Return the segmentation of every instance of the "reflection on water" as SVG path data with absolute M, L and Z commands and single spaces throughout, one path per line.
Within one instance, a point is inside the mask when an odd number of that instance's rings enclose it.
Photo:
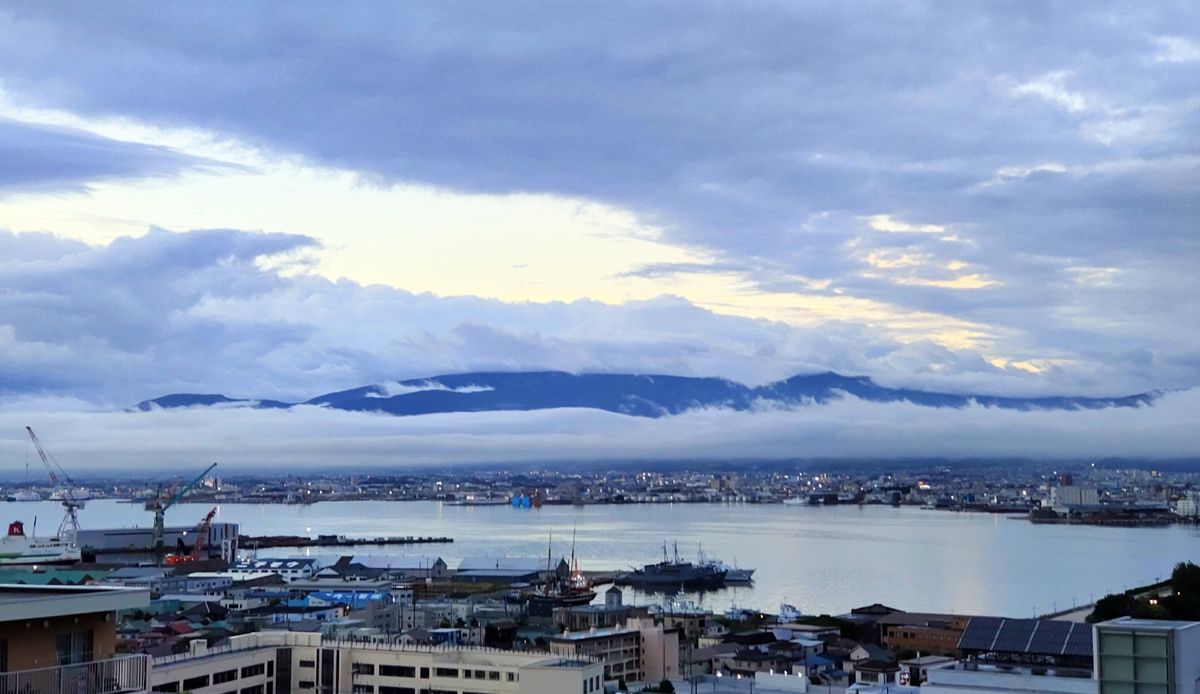
M 875 601 L 913 611 L 944 611 L 1024 617 L 1087 602 L 1105 593 L 1156 580 L 1180 560 L 1200 561 L 1196 527 L 1108 528 L 1032 524 L 999 516 L 874 506 L 817 508 L 775 505 L 703 504 L 592 506 L 549 506 L 538 509 L 448 506 L 435 502 L 328 502 L 307 506 L 221 505 L 216 519 L 241 523 L 244 534 L 445 535 L 455 538 L 454 544 L 388 548 L 363 548 L 363 552 L 441 555 L 453 567 L 466 555 L 545 556 L 549 534 L 553 533 L 555 555 L 569 555 L 572 528 L 576 529 L 575 551 L 584 570 L 626 570 L 662 559 L 663 543 L 677 543 L 681 557 L 694 560 L 698 549 L 725 562 L 756 569 L 754 585 L 682 596 L 720 612 L 732 605 L 773 611 L 784 601 L 811 613 L 836 613 Z M 148 526 L 152 517 L 138 505 L 93 500 L 81 514 L 81 523 L 88 528 Z M 0 503 L 12 518 L 29 521 L 38 514 L 42 528 L 56 525 L 62 510 L 55 503 Z M 168 511 L 168 524 L 197 523 L 211 505 L 181 503 Z M 637 597 L 637 602 L 661 602 L 662 596 Z M 338 554 L 338 550 L 312 550 L 316 553 Z

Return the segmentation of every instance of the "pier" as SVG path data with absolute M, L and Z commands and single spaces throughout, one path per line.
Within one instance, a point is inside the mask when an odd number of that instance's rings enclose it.
M 281 548 L 332 547 L 377 546 L 454 543 L 453 538 L 447 537 L 412 536 L 393 536 L 366 538 L 356 538 L 337 535 L 320 535 L 316 537 L 283 535 L 261 536 L 248 536 L 240 535 L 238 541 L 241 548 L 256 548 L 260 549 Z

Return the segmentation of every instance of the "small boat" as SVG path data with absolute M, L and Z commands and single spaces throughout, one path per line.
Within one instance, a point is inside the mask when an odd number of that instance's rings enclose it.
M 794 622 L 804 617 L 800 610 L 793 605 L 784 602 L 780 607 L 778 618 L 779 623 L 787 623 Z
M 790 506 L 803 506 L 808 504 L 807 498 L 801 497 L 790 497 L 782 500 L 782 504 Z

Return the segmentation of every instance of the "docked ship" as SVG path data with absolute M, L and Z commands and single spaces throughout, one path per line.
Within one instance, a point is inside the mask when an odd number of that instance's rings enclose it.
M 569 576 L 565 581 L 552 571 L 552 550 L 548 550 L 546 582 L 540 591 L 529 594 L 527 609 L 532 616 L 551 616 L 554 608 L 588 605 L 596 596 L 590 580 L 582 574 L 575 553 L 573 535 L 571 558 L 571 568 Z
M 39 538 L 25 534 L 24 526 L 21 521 L 14 521 L 9 524 L 7 534 L 0 538 L 0 566 L 59 564 L 73 564 L 81 560 L 81 554 L 72 532 L 63 532 L 53 538 Z
M 25 502 L 40 501 L 44 500 L 42 495 L 38 492 L 31 489 L 26 489 L 17 491 L 12 494 L 7 496 L 7 501 L 12 502 Z
M 626 585 L 646 589 L 668 590 L 679 589 L 686 590 L 720 588 L 724 586 L 727 572 L 707 562 L 693 563 L 680 560 L 676 546 L 674 559 L 668 559 L 664 544 L 664 558 L 661 562 L 645 565 L 643 568 L 617 574 L 613 582 L 618 585 Z
M 724 583 L 746 584 L 751 583 L 755 569 L 740 568 L 736 566 L 736 557 L 735 560 L 735 565 L 730 565 L 718 559 L 706 556 L 702 549 L 698 549 L 698 560 L 699 564 L 725 573 Z

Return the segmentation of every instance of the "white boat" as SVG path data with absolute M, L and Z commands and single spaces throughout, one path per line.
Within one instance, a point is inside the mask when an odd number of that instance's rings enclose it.
M 803 617 L 803 614 L 793 605 L 784 603 L 780 605 L 780 609 L 778 617 L 778 621 L 782 624 L 794 622 Z
M 81 560 L 81 554 L 72 532 L 59 533 L 63 537 L 40 538 L 25 535 L 23 522 L 14 521 L 9 525 L 7 534 L 0 538 L 0 566 L 58 564 L 72 564 Z
M 782 500 L 782 504 L 792 506 L 798 506 L 807 505 L 808 503 L 807 499 L 802 497 L 791 497 Z
M 11 502 L 23 502 L 42 501 L 43 497 L 41 494 L 31 489 L 27 489 L 18 491 L 8 496 L 7 500 Z

